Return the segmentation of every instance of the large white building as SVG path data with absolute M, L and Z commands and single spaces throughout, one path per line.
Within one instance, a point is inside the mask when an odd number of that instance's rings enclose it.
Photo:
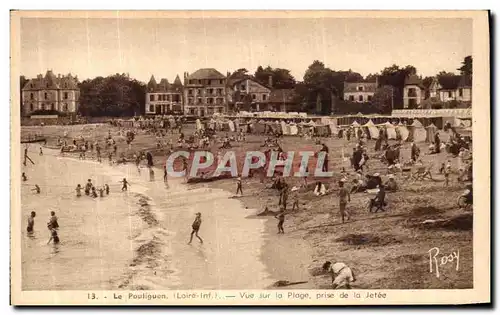
M 41 73 L 35 78 L 29 80 L 22 88 L 22 100 L 23 112 L 25 115 L 29 115 L 33 112 L 39 110 L 53 110 L 66 113 L 75 113 L 78 108 L 78 104 L 80 93 L 78 86 L 78 79 L 70 74 L 63 76 L 59 74 L 57 76 L 50 70 L 48 70 L 44 77 Z
M 183 109 L 183 85 L 178 75 L 171 85 L 166 78 L 160 79 L 160 83 L 157 83 L 153 75 L 151 78 L 147 85 L 147 88 L 145 104 L 145 113 L 150 115 L 157 114 L 161 114 L 182 113 Z

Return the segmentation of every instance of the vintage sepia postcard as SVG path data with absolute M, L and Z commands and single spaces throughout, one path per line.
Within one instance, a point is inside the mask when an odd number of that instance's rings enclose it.
M 405 305 L 490 303 L 490 76 L 489 11 L 11 11 L 11 305 Z

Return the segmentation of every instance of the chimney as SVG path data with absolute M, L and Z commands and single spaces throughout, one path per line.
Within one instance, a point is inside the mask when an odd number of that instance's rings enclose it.
M 268 84 L 271 89 L 273 86 L 273 82 L 272 77 L 270 74 L 268 77 Z

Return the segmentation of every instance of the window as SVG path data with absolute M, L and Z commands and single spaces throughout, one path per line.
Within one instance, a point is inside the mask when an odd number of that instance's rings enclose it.
M 199 97 L 202 93 L 201 89 L 197 89 L 197 94 Z
M 372 97 L 370 94 L 368 97 L 368 101 L 372 101 Z
M 64 102 L 62 109 L 64 112 L 68 111 L 68 105 L 65 103 Z
M 150 100 L 150 101 L 154 101 L 154 94 L 150 94 L 150 98 L 149 96 Z
M 462 97 L 463 97 L 463 90 L 461 87 L 459 90 L 459 96 Z
M 48 93 L 44 93 L 44 97 L 47 101 L 48 97 Z
M 64 92 L 64 99 L 68 99 L 68 93 L 66 92 Z
M 49 87 L 49 83 L 46 83 L 46 87 L 48 88 Z
M 195 109 L 193 108 L 191 108 L 189 112 L 190 112 L 191 115 L 195 115 Z
M 174 103 L 175 102 L 179 102 L 180 100 L 180 95 L 178 94 L 174 94 L 176 95 L 172 95 Z
M 212 84 L 212 80 L 209 80 L 207 81 L 209 86 L 210 85 Z
M 414 88 L 409 88 L 408 91 L 408 97 L 415 97 L 417 96 L 416 89 Z
M 223 108 L 221 107 L 219 108 L 218 109 L 219 113 L 222 113 L 223 112 Z
M 202 80 L 198 80 L 198 84 L 202 84 Z
M 452 96 L 452 91 L 448 91 L 448 97 L 451 98 Z
M 354 96 L 352 95 L 349 96 L 349 101 L 354 101 Z
M 256 94 L 252 94 L 252 100 L 256 100 L 257 99 L 257 95 Z
M 220 80 L 220 84 L 223 84 L 223 80 Z
M 213 104 L 214 99 L 212 98 L 208 98 L 208 104 Z
M 188 94 L 189 96 L 193 95 L 193 90 L 191 89 L 188 90 Z
M 262 96 L 262 100 L 265 101 L 267 100 L 267 94 L 263 94 Z
M 193 105 L 194 103 L 194 102 L 193 98 L 188 98 L 188 103 L 189 105 Z
M 202 104 L 202 98 L 198 98 L 197 101 L 198 104 Z
M 30 111 L 33 111 L 34 109 L 34 105 L 32 104 L 30 104 Z
M 30 93 L 30 99 L 33 100 L 34 100 L 34 94 L 32 93 Z
M 364 89 L 364 87 L 362 86 L 358 86 L 357 89 L 359 91 L 363 91 Z
M 245 84 L 241 84 L 240 90 L 246 90 L 246 88 Z
M 52 103 L 50 108 L 51 110 L 55 110 L 55 106 L 54 103 Z
M 154 112 L 154 105 L 150 105 L 149 108 L 149 112 Z
M 223 104 L 223 98 L 217 98 L 217 104 Z
M 363 102 L 363 95 L 359 95 L 358 99 L 359 99 L 360 102 Z
M 217 89 L 217 94 L 218 96 L 222 96 L 223 92 L 223 89 Z
M 189 84 L 194 84 L 194 80 L 189 80 Z

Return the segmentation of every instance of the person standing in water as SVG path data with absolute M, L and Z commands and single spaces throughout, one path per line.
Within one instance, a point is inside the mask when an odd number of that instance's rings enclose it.
M 76 191 L 76 195 L 77 197 L 81 197 L 81 192 L 82 188 L 80 184 L 78 184 L 75 190 Z
M 84 190 L 86 195 L 88 196 L 90 193 L 90 191 L 93 185 L 92 184 L 91 179 L 88 179 L 88 180 L 85 186 L 85 190 Z
M 97 198 L 98 196 L 96 190 L 97 189 L 93 186 L 92 185 L 91 191 L 91 195 L 93 198 Z
M 350 202 L 350 194 L 348 190 L 344 186 L 344 181 L 340 181 L 339 184 L 340 189 L 338 194 L 339 198 L 339 205 L 342 222 L 343 224 L 345 220 L 346 215 L 347 216 L 347 220 L 350 220 L 350 215 L 348 211 L 346 211 L 346 208 L 347 202 Z
M 125 179 L 127 178 L 123 178 L 123 180 L 119 182 L 123 183 L 122 189 L 120 190 L 125 191 L 129 190 L 128 189 L 128 186 L 130 186 L 130 183 Z
M 48 225 L 47 223 L 49 229 L 58 229 L 59 227 L 58 220 L 57 216 L 56 216 L 54 211 L 51 211 L 50 213 L 51 215 L 49 219 Z
M 41 191 L 40 187 L 36 184 L 35 183 L 35 188 L 31 190 L 34 191 L 36 192 L 36 194 L 40 194 L 41 192 Z
M 192 231 L 190 236 L 190 240 L 188 244 L 191 244 L 193 238 L 193 234 L 194 235 L 199 239 L 200 243 L 204 244 L 202 239 L 198 234 L 202 222 L 201 218 L 201 214 L 202 213 L 198 212 L 192 225 Z
M 41 146 L 40 145 L 39 151 L 39 155 L 42 156 L 43 156 L 43 150 Z
M 105 187 L 106 195 L 109 195 L 110 189 L 108 184 L 105 184 Z
M 28 179 L 25 173 L 23 171 L 22 176 L 22 181 L 27 181 Z
M 60 241 L 59 237 L 58 236 L 57 230 L 54 228 L 52 228 L 51 231 L 51 236 L 47 244 L 49 244 L 52 240 L 54 244 L 58 244 Z
M 29 233 L 33 233 L 34 229 L 34 219 L 36 216 L 36 212 L 34 211 L 32 211 L 30 217 L 28 219 L 27 232 Z
M 156 179 L 154 178 L 155 174 L 154 171 L 152 167 L 149 167 L 149 173 L 150 181 L 152 181 L 152 182 Z
M 104 197 L 104 188 L 101 187 L 99 190 L 99 195 L 100 197 Z

